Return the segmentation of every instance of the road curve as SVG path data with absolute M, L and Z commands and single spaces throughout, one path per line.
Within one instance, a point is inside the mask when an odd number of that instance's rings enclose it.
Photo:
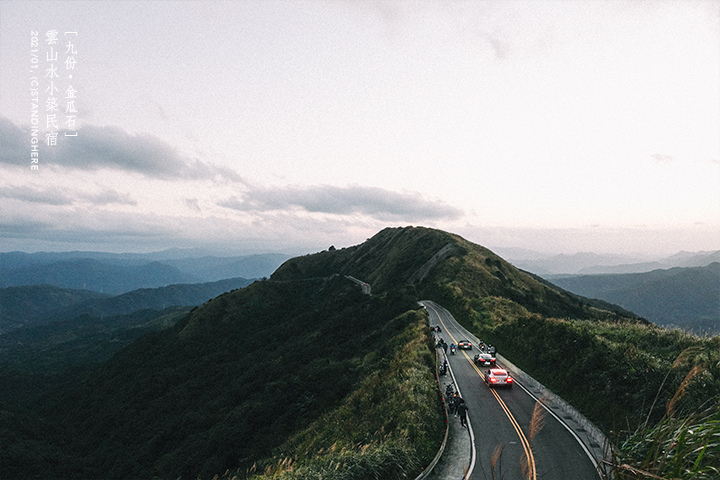
M 469 409 L 468 414 L 473 433 L 476 455 L 471 476 L 472 480 L 490 480 L 503 478 L 507 480 L 596 480 L 600 478 L 594 463 L 577 440 L 560 421 L 546 411 L 525 391 L 517 385 L 510 389 L 489 389 L 484 382 L 484 373 L 489 367 L 478 368 L 471 358 L 480 351 L 474 344 L 472 350 L 460 350 L 454 355 L 447 355 L 463 398 Z M 433 302 L 422 302 L 428 311 L 431 325 L 439 325 L 442 330 L 440 335 L 449 344 L 468 338 L 466 330 L 457 323 L 449 312 Z M 441 385 L 449 383 L 450 379 L 446 378 Z M 459 420 L 451 416 L 451 421 Z

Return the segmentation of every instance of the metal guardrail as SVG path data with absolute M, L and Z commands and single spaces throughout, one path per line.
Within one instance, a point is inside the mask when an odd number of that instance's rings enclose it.
M 361 287 L 364 294 L 371 295 L 371 288 L 370 284 L 367 283 L 353 277 L 349 275 L 345 275 L 345 278 L 349 279 L 357 284 Z

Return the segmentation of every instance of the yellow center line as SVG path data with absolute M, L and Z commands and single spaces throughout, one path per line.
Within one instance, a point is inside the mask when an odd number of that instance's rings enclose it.
M 497 401 L 510 421 L 519 438 L 528 462 L 529 472 L 529 479 L 533 480 L 537 479 L 536 467 L 533 453 L 528 440 L 517 421 L 505 403 L 499 395 L 493 388 L 489 388 L 494 397 Z M 462 349 L 462 353 L 483 381 L 485 381 L 485 376 L 466 352 Z M 431 306 L 435 312 L 446 333 L 450 336 L 457 349 L 457 340 L 450 332 L 437 311 Z

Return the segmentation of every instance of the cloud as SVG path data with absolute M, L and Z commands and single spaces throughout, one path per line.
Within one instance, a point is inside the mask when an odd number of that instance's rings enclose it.
M 70 205 L 73 203 L 73 199 L 61 190 L 55 187 L 42 189 L 34 186 L 0 186 L 0 198 L 4 198 L 17 200 L 34 203 L 58 206 Z
M 178 234 L 178 225 L 174 225 L 167 219 L 158 217 L 154 215 L 119 212 L 112 212 L 96 209 L 48 210 L 39 208 L 28 212 L 4 213 L 0 211 L 0 237 L 4 245 L 14 244 L 19 246 L 35 243 L 54 246 L 65 244 L 78 246 L 87 244 L 100 245 L 118 244 L 119 250 L 136 247 L 149 242 L 161 242 L 168 246 Z
M 147 177 L 168 180 L 180 179 L 201 180 L 221 178 L 235 182 L 243 182 L 242 178 L 230 168 L 214 165 L 195 158 L 189 158 L 181 154 L 173 146 L 154 136 L 147 134 L 131 134 L 118 127 L 87 125 L 77 131 L 77 137 L 63 137 L 63 130 L 59 134 L 60 140 L 55 147 L 46 147 L 41 143 L 42 163 L 56 165 L 60 167 L 88 171 L 103 169 L 111 169 L 137 173 Z M 0 164 L 18 165 L 28 163 L 30 147 L 30 132 L 25 132 L 7 119 L 0 117 Z
M 188 208 L 189 209 L 198 212 L 202 211 L 199 205 L 199 200 L 196 198 L 187 198 L 183 200 L 185 201 L 185 203 Z
M 0 116 L 0 163 L 17 164 L 21 157 L 25 163 L 25 159 L 29 159 L 30 145 L 29 132 L 25 135 L 19 127 L 6 118 Z
M 5 186 L 0 186 L 0 198 L 3 198 L 25 202 L 53 206 L 67 206 L 75 204 L 79 201 L 99 205 L 119 204 L 124 205 L 135 205 L 138 203 L 128 194 L 124 194 L 112 189 L 106 188 L 99 192 L 95 193 L 78 193 L 73 195 L 66 189 L 61 189 L 57 187 L 48 187 L 44 188 L 33 185 L 20 186 L 14 185 L 9 185 Z
M 85 194 L 80 196 L 81 199 L 90 203 L 97 205 L 107 205 L 111 204 L 130 205 L 134 206 L 138 204 L 128 193 L 121 193 L 113 189 L 105 188 L 101 192 L 90 194 Z
M 78 207 L 70 209 L 36 208 L 24 210 L 0 210 L 0 245 L 3 251 L 91 250 L 124 252 L 131 251 L 156 251 L 174 247 L 201 247 L 259 252 L 288 250 L 295 253 L 317 251 L 330 245 L 349 245 L 359 238 L 366 238 L 384 226 L 376 223 L 369 226 L 364 220 L 341 217 L 325 218 L 301 218 L 297 215 L 278 213 L 259 218 L 245 219 L 236 217 L 183 215 L 169 217 L 138 210 L 120 212 L 103 209 Z
M 440 219 L 456 219 L 462 216 L 462 211 L 443 202 L 426 200 L 418 193 L 399 193 L 375 187 L 367 187 L 355 185 L 346 187 L 324 185 L 311 187 L 255 188 L 246 193 L 242 198 L 232 197 L 218 203 L 220 206 L 244 212 L 262 212 L 281 211 L 297 209 L 311 213 L 323 213 L 340 215 L 361 214 L 383 220 L 401 220 L 410 221 Z
M 655 154 L 651 154 L 650 156 L 654 159 L 656 163 L 661 164 L 666 164 L 671 163 L 675 161 L 675 157 L 671 155 L 667 154 L 661 154 L 657 153 Z

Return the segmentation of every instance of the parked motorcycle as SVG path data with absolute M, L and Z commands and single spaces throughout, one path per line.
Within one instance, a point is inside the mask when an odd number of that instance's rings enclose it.
M 455 392 L 454 385 L 451 383 L 446 385 L 446 389 L 445 391 L 446 397 L 451 397 Z

